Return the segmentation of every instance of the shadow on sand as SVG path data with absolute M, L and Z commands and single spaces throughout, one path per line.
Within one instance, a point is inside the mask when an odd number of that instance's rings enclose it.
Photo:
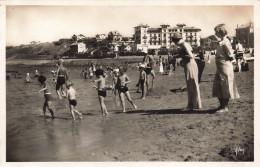
M 142 113 L 142 115 L 146 115 L 159 114 L 163 115 L 166 114 L 212 114 L 216 113 L 217 109 L 201 110 L 199 109 L 187 111 L 182 111 L 182 109 L 161 109 L 159 110 L 135 110 L 126 112 L 126 114 L 129 114 Z M 121 111 L 120 113 L 122 113 Z
M 187 89 L 186 87 L 182 88 L 172 89 L 170 91 L 174 93 L 180 92 L 184 92 L 188 90 Z
M 201 82 L 214 82 L 211 80 L 201 80 Z

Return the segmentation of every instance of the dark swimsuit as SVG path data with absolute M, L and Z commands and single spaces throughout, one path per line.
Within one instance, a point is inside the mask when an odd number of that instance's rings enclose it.
M 53 100 L 53 96 L 52 98 L 51 94 L 44 94 L 46 103 L 48 101 L 52 101 Z
M 69 104 L 75 106 L 77 105 L 77 101 L 74 99 L 69 99 Z
M 61 85 L 65 84 L 65 76 L 58 76 L 57 80 L 56 89 L 57 90 L 59 90 L 61 86 Z
M 126 86 L 120 86 L 119 88 L 118 86 L 118 91 L 121 92 L 125 93 L 126 92 L 128 91 L 128 87 Z
M 101 96 L 106 97 L 106 90 L 98 90 L 98 95 Z
M 150 67 L 148 67 L 143 70 L 145 71 L 147 75 L 150 75 L 152 70 L 152 68 Z
M 56 75 L 58 75 L 57 79 L 56 90 L 59 90 L 62 85 L 65 84 L 66 80 L 66 78 L 65 78 L 67 75 L 66 69 L 67 68 L 64 67 L 60 68 L 58 74 Z
M 141 85 L 144 85 L 145 84 L 145 80 L 143 79 L 141 79 L 140 82 Z

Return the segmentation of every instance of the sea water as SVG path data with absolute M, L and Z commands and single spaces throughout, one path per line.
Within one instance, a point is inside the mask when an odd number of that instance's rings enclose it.
M 51 89 L 52 96 L 56 98 L 53 102 L 53 105 L 55 109 L 55 119 L 47 118 L 43 118 L 42 108 L 44 101 L 44 96 L 43 92 L 36 94 L 42 88 L 37 79 L 32 76 L 32 83 L 24 84 L 24 78 L 17 78 L 11 77 L 11 79 L 6 81 L 6 159 L 9 162 L 24 161 L 84 161 L 84 155 L 88 155 L 92 153 L 91 146 L 102 138 L 103 128 L 103 124 L 106 118 L 102 117 L 96 89 L 92 89 L 93 83 L 93 79 L 85 79 L 79 75 L 83 68 L 69 68 L 69 79 L 73 81 L 73 86 L 76 90 L 78 94 L 77 103 L 78 101 L 77 108 L 83 115 L 83 119 L 81 120 L 77 117 L 76 121 L 73 121 L 70 113 L 68 99 L 58 99 L 55 89 L 55 85 L 51 71 L 56 69 L 48 67 L 26 68 L 11 66 L 6 69 L 18 71 L 25 77 L 27 72 L 33 73 L 36 69 L 44 74 L 47 78 L 47 82 Z M 121 108 L 117 106 L 111 91 L 108 91 L 105 102 L 110 112 L 116 112 L 121 110 Z M 112 78 L 111 77 L 107 79 L 110 84 L 112 79 Z M 45 113 L 49 114 L 48 109 Z

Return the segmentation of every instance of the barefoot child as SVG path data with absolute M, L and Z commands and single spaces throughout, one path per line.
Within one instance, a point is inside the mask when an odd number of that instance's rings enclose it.
M 146 93 L 145 84 L 146 86 L 146 78 L 147 80 L 146 76 L 146 72 L 144 71 L 145 67 L 144 63 L 143 65 L 142 63 L 139 68 L 140 70 L 140 75 L 138 84 L 140 85 L 142 93 L 142 95 L 141 99 L 145 99 Z
M 130 83 L 131 82 L 129 78 L 125 73 L 127 69 L 121 66 L 119 69 L 119 74 L 117 84 L 119 95 L 123 109 L 123 112 L 126 112 L 125 106 L 125 102 L 124 95 L 127 97 L 128 101 L 132 104 L 134 108 L 138 108 L 137 107 L 133 102 L 131 98 L 128 90 L 127 83 Z
M 119 74 L 119 69 L 114 69 L 113 72 L 114 75 L 113 76 L 112 90 L 114 95 L 116 95 L 117 86 L 116 88 L 116 86 Z
M 28 72 L 27 74 L 24 81 L 26 83 L 31 83 L 31 81 L 30 74 Z
M 38 80 L 41 84 L 43 87 L 44 88 L 39 91 L 36 93 L 41 93 L 39 92 L 44 91 L 45 103 L 44 101 L 43 108 L 43 113 L 45 118 L 46 109 L 47 107 L 49 111 L 51 114 L 53 120 L 54 116 L 54 109 L 52 105 L 52 99 L 53 99 L 51 95 L 51 93 L 48 86 L 45 82 L 46 81 L 46 77 L 42 75 L 41 74 L 38 78 Z
M 69 101 L 71 115 L 72 115 L 73 120 L 75 120 L 75 116 L 74 112 L 78 114 L 81 119 L 82 119 L 82 114 L 78 111 L 76 109 L 77 102 L 76 99 L 77 94 L 76 90 L 72 87 L 73 83 L 71 81 L 67 81 L 66 84 L 67 90 L 68 88 L 67 93 L 67 95 L 66 95 Z
M 101 108 L 102 114 L 102 115 L 106 115 L 108 114 L 106 106 L 104 102 L 104 98 L 106 97 L 106 91 L 105 78 L 104 71 L 101 69 L 97 69 L 95 72 L 95 74 L 98 79 L 93 81 L 94 82 L 96 83 L 97 81 L 98 86 L 93 85 L 95 86 L 94 87 L 98 90 L 98 95 Z
M 115 97 L 115 102 L 116 106 L 120 106 L 120 103 L 118 99 L 117 92 L 118 88 L 117 85 L 119 73 L 119 69 L 114 69 L 113 72 L 113 77 L 112 90 L 113 94 Z

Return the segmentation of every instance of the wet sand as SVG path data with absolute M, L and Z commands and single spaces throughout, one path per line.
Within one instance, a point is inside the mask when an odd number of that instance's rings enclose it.
M 145 100 L 140 100 L 141 94 L 136 92 L 135 84 L 137 83 L 138 75 L 138 71 L 131 69 L 137 64 L 129 64 L 128 73 L 132 82 L 129 85 L 131 95 L 138 109 L 133 109 L 131 105 L 127 102 L 128 113 L 122 113 L 120 108 L 107 106 L 109 113 L 108 117 L 102 117 L 100 113 L 98 104 L 87 109 L 81 110 L 84 116 L 83 120 L 76 120 L 74 123 L 69 120 L 62 120 L 64 125 L 61 129 L 56 129 L 52 127 L 59 121 L 49 119 L 45 120 L 49 126 L 45 130 L 47 134 L 51 134 L 48 141 L 54 141 L 50 144 L 55 146 L 55 142 L 60 143 L 60 147 L 50 147 L 41 154 L 30 154 L 29 158 L 20 158 L 14 153 L 8 157 L 14 158 L 9 161 L 254 161 L 254 155 L 254 75 L 253 62 L 250 62 L 250 71 L 235 74 L 238 90 L 241 97 L 240 99 L 230 101 L 230 111 L 226 113 L 215 113 L 215 110 L 218 106 L 218 100 L 212 97 L 212 86 L 216 67 L 214 61 L 210 64 L 206 63 L 200 86 L 201 96 L 203 108 L 192 112 L 182 112 L 181 109 L 186 107 L 187 103 L 187 91 L 179 91 L 185 84 L 183 68 L 178 66 L 173 76 L 164 75 L 157 72 L 160 70 L 156 67 L 157 75 L 155 81 L 155 87 L 150 89 Z M 41 143 L 36 142 L 32 144 L 34 148 L 31 153 L 36 152 Z M 78 108 L 82 107 L 87 104 L 82 101 Z M 245 150 L 245 152 L 240 151 L 234 152 L 240 148 Z M 50 155 L 57 155 L 55 156 L 48 156 L 48 149 Z M 111 97 L 105 100 L 111 101 Z M 28 136 L 32 135 L 28 132 Z

